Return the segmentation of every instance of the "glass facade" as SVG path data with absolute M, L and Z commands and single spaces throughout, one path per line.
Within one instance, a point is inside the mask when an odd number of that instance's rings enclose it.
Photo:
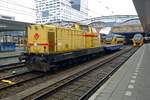
M 85 8 L 88 9 L 87 7 L 88 7 L 87 5 L 83 7 L 82 6 L 83 5 L 80 5 L 80 6 L 80 7 L 76 9 L 72 7 L 72 1 L 76 1 L 76 0 L 35 0 L 36 2 L 36 8 L 37 10 L 36 15 L 37 17 L 36 22 L 39 23 L 52 23 L 62 21 L 79 21 L 87 18 L 88 17 L 88 13 L 86 12 Z M 79 0 L 77 0 L 78 2 L 76 2 L 74 3 L 79 3 L 79 2 L 80 1 L 80 3 L 80 4 L 82 3 L 82 0 Z M 83 0 L 84 2 L 86 0 Z
M 82 0 L 71 0 L 71 4 L 72 8 L 73 8 L 80 11 L 81 1 Z
M 49 11 L 47 10 L 43 11 L 42 12 L 42 17 L 48 17 L 49 15 Z

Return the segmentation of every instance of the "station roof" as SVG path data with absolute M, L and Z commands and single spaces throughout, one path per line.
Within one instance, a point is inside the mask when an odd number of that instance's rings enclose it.
M 33 23 L 28 23 L 16 21 L 8 20 L 0 19 L 0 31 L 25 31 L 27 26 L 31 24 Z
M 133 0 L 133 2 L 134 4 L 139 17 L 143 27 L 144 31 L 148 33 L 150 32 L 150 11 L 149 13 L 150 5 L 150 0 Z

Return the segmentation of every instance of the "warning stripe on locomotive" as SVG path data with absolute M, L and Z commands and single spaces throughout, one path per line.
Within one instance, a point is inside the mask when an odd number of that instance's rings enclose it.
M 38 46 L 46 46 L 53 47 L 53 45 L 52 44 L 44 43 L 37 43 Z M 29 43 L 29 46 L 34 46 L 34 43 Z
M 97 35 L 95 34 L 84 34 L 80 36 L 89 37 L 97 37 Z

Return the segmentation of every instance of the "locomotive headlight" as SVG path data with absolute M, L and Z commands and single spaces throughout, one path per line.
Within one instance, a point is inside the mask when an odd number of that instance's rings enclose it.
M 38 46 L 38 44 L 36 43 L 34 43 L 34 46 Z

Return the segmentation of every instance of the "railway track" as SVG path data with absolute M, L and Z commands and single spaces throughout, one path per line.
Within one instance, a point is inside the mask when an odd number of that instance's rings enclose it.
M 7 97 L 9 98 L 4 98 L 4 100 L 14 99 L 18 100 L 23 99 L 32 100 L 30 99 L 41 100 L 77 100 L 75 99 L 87 100 L 87 99 L 92 93 L 92 91 L 96 90 L 96 87 L 98 87 L 102 85 L 112 74 L 114 72 L 118 69 L 120 65 L 126 61 L 137 49 L 126 49 L 125 51 L 123 50 L 108 57 L 104 58 L 99 62 L 97 62 L 93 64 L 87 64 L 92 66 L 82 69 L 84 67 L 82 66 L 79 68 L 83 70 L 75 70 L 71 74 L 70 71 L 63 73 L 63 76 L 66 78 L 63 78 L 58 81 L 59 77 L 62 73 L 59 73 L 53 77 L 55 79 L 50 78 L 52 81 L 47 85 L 43 88 L 41 84 L 38 84 L 40 89 L 39 90 L 36 86 L 36 90 L 29 89 L 29 92 L 25 92 L 26 90 L 19 93 L 15 95 L 12 95 L 8 94 L 11 96 L 6 95 L 3 97 Z M 16 93 L 17 90 L 13 88 L 12 88 Z M 45 80 L 48 80 L 47 76 L 46 75 Z M 34 84 L 30 82 L 31 87 Z M 34 82 L 38 83 L 39 82 L 34 80 Z M 66 75 L 64 74 L 70 74 L 67 76 L 65 76 Z M 42 82 L 44 80 L 40 78 Z M 1 93 L 0 96 L 2 96 Z
M 39 73 L 35 73 L 36 75 L 33 74 L 33 76 L 32 76 L 32 72 L 24 72 L 26 73 L 21 73 L 17 75 L 17 74 L 11 76 L 7 76 L 3 78 L 0 78 L 0 80 L 8 80 L 10 82 L 15 82 L 12 84 L 8 84 L 4 82 L 1 82 L 0 85 L 0 99 L 4 98 L 2 97 L 7 97 L 8 95 L 12 95 L 21 91 L 25 90 L 26 88 L 34 86 L 48 80 L 52 78 L 57 77 L 56 72 L 55 74 L 47 73 L 46 74 L 44 73 L 40 74 L 42 73 L 37 74 Z M 66 70 L 67 69 L 63 69 L 59 71 L 61 75 L 61 71 L 63 74 L 63 70 Z M 99 57 L 103 57 L 107 55 L 106 54 L 103 54 Z M 65 68 L 69 69 L 68 67 Z M 73 68 L 72 66 L 71 68 Z M 84 62 L 83 63 L 84 65 Z
M 26 81 L 30 81 L 36 79 L 36 78 L 40 78 L 40 77 L 44 76 L 44 74 L 39 72 L 26 72 L 28 73 L 24 73 L 17 75 L 7 78 L 1 79 L 0 87 L 0 91 L 5 90 L 8 88 L 15 86 L 17 86 L 18 84 L 18 87 L 21 83 L 25 83 Z
M 122 64 L 137 50 L 135 49 L 130 49 L 123 51 L 116 55 L 104 60 L 104 61 L 94 65 L 73 75 L 52 85 L 37 92 L 22 99 L 31 100 L 31 99 L 35 100 L 78 100 L 76 99 L 83 100 L 87 100 L 88 98 L 93 92 L 96 88 L 100 86 L 120 67 L 121 63 Z
M 38 85 L 43 82 L 46 82 L 46 80 L 53 80 L 53 78 L 57 80 L 57 77 L 64 74 L 65 75 L 65 74 L 70 73 L 70 71 L 66 72 L 64 70 L 64 73 L 63 72 L 61 73 L 62 72 L 57 73 L 54 75 L 49 74 L 45 75 L 34 73 L 29 73 L 29 76 L 26 72 L 26 74 L 23 74 L 17 77 L 17 76 L 13 78 L 12 76 L 12 78 L 8 78 L 8 80 L 11 80 L 15 82 L 15 84 L 8 85 L 8 84 L 3 85 L 5 84 L 0 84 L 0 97 L 3 98 L 10 97 L 26 89 L 27 88 L 32 87 L 36 85 Z M 75 71 L 75 70 L 71 68 L 75 74 L 72 74 L 70 77 L 68 74 L 68 77 L 61 80 L 57 82 L 55 82 L 49 86 L 47 87 L 51 88 L 47 90 L 51 90 L 54 91 L 58 90 L 63 87 L 64 88 L 63 86 L 65 86 L 71 83 L 75 80 L 80 79 L 80 77 L 84 76 L 85 74 L 90 72 L 92 70 L 97 69 L 96 66 L 93 65 L 93 66 L 85 68 L 86 69 L 82 70 L 82 64 L 79 66 L 82 71 L 76 72 Z M 43 98 L 43 94 L 44 96 L 44 100 L 45 98 L 45 94 L 48 95 L 45 93 L 49 93 L 48 94 L 52 91 L 45 91 L 48 89 L 46 88 L 44 89 L 43 89 L 30 95 L 21 97 L 21 99 L 28 99 L 30 100 L 31 98 L 36 99 L 41 98 L 39 99 Z M 109 60 L 107 59 L 105 59 L 98 63 L 95 63 L 95 65 L 101 66 L 102 69 L 102 65 L 108 62 L 109 61 L 105 62 L 107 60 Z M 123 51 L 119 53 L 114 54 L 116 55 L 117 54 L 118 56 L 122 54 Z M 112 56 L 111 59 L 114 59 L 114 56 Z M 103 72 L 103 68 L 102 70 L 99 72 Z M 39 95 L 39 97 L 36 96 Z M 52 98 L 51 95 L 50 98 Z M 55 99 L 57 100 L 56 97 Z M 90 89 L 89 87 L 88 89 Z M 109 59 L 110 60 L 110 57 Z M 101 77 L 101 74 L 100 75 Z M 83 97 L 83 94 L 82 95 Z
M 25 63 L 12 63 L 14 64 L 5 65 L 0 67 L 0 80 L 12 77 L 23 74 L 24 73 L 30 72 L 29 71 L 26 66 Z
M 3 71 L 9 70 L 12 69 L 21 67 L 25 65 L 25 63 L 23 62 L 21 63 L 15 63 L 4 65 L 0 65 L 0 72 Z

